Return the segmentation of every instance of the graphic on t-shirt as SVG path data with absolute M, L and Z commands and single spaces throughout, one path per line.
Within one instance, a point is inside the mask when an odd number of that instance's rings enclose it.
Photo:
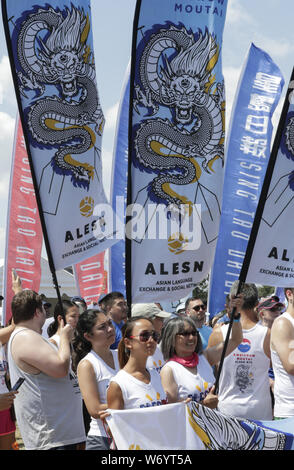
M 154 359 L 152 365 L 154 366 L 154 370 L 156 370 L 159 374 L 163 366 L 164 365 L 160 359 L 158 360 L 158 364 Z
M 253 374 L 251 370 L 249 365 L 243 364 L 238 364 L 236 370 L 235 382 L 238 387 L 242 393 L 251 386 L 252 386 L 254 379 Z
M 250 340 L 246 339 L 248 338 L 243 338 L 243 340 L 241 344 L 239 344 L 238 349 L 239 351 L 243 353 L 247 353 L 250 349 L 251 348 L 251 344 Z
M 166 399 L 161 399 L 160 393 L 158 392 L 156 393 L 156 397 L 155 399 L 153 398 L 148 394 L 145 395 L 145 397 L 149 400 L 146 404 L 142 404 L 141 403 L 140 408 L 150 407 L 153 406 L 157 406 L 162 405 L 167 403 Z

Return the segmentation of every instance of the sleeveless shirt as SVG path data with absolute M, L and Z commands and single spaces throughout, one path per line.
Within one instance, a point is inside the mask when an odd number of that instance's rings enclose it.
M 173 373 L 174 379 L 178 386 L 178 399 L 180 400 L 190 398 L 194 401 L 199 403 L 206 397 L 214 383 L 215 379 L 212 368 L 203 354 L 199 355 L 199 362 L 197 366 L 197 374 L 193 374 L 189 369 L 174 361 L 169 361 L 164 365 L 163 369 L 167 367 L 171 368 Z
M 142 381 L 137 379 L 122 369 L 112 378 L 110 382 L 116 382 L 121 389 L 124 402 L 124 409 L 142 408 L 161 405 L 166 403 L 166 395 L 162 386 L 160 376 L 155 369 L 148 370 L 150 374 L 150 382 L 147 384 Z
M 81 363 L 86 360 L 92 364 L 95 374 L 99 396 L 100 401 L 103 405 L 107 403 L 107 391 L 111 378 L 119 371 L 119 367 L 118 356 L 117 350 L 111 350 L 113 356 L 114 364 L 115 368 L 113 369 L 109 366 L 92 350 L 82 359 Z M 98 419 L 91 417 L 90 428 L 88 435 L 97 436 L 108 437 L 105 431 L 102 421 Z
M 275 379 L 274 386 L 275 405 L 274 406 L 274 416 L 283 418 L 290 417 L 294 417 L 294 376 L 287 373 L 283 366 L 278 353 L 271 348 L 271 356 Z M 283 317 L 289 320 L 294 328 L 294 320 L 288 312 L 284 312 L 279 318 Z M 294 343 L 293 345 L 293 352 L 294 350 Z
M 14 401 L 16 417 L 26 450 L 47 450 L 58 446 L 78 443 L 86 441 L 82 410 L 82 400 L 80 391 L 75 380 L 68 374 L 62 378 L 57 378 L 51 377 L 41 372 L 37 374 L 32 374 L 25 372 L 16 365 L 11 353 L 11 346 L 15 336 L 27 328 L 21 328 L 13 331 L 8 344 L 8 360 L 11 379 L 11 383 L 15 383 L 19 377 L 24 377 L 25 379 Z M 49 341 L 43 338 L 50 346 L 56 349 Z
M 268 374 L 268 370 L 270 365 L 270 359 L 265 355 L 263 347 L 265 338 L 268 329 L 257 323 L 254 327 L 248 330 L 243 330 L 243 339 L 241 344 L 230 354 L 226 357 L 224 361 L 219 383 L 219 400 L 218 409 L 225 414 L 236 417 L 257 420 L 272 420 L 272 407 Z M 227 333 L 228 325 L 223 325 L 221 328 L 224 339 Z

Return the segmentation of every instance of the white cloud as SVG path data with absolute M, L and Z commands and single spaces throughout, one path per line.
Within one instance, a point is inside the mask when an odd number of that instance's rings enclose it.
M 15 127 L 15 119 L 11 117 L 8 113 L 2 112 L 0 112 L 0 142 L 4 142 L 8 141 L 13 140 L 14 131 Z
M 230 25 L 234 24 L 247 22 L 251 23 L 253 22 L 253 18 L 249 15 L 244 7 L 240 4 L 239 0 L 230 0 L 228 4 L 226 19 L 227 24 Z
M 226 127 L 228 130 L 232 108 L 234 101 L 235 96 L 240 75 L 242 68 L 234 67 L 224 67 L 223 72 L 224 77 L 225 81 L 226 101 Z
M 0 104 L 1 104 L 5 101 L 12 102 L 10 103 L 15 102 L 15 98 L 14 87 L 12 78 L 10 65 L 9 61 L 8 56 L 4 55 L 1 59 L 0 64 Z
M 105 131 L 107 131 L 112 130 L 116 128 L 117 117 L 119 108 L 119 102 L 117 102 L 117 103 L 107 110 L 105 114 L 105 121 L 106 119 L 105 127 Z

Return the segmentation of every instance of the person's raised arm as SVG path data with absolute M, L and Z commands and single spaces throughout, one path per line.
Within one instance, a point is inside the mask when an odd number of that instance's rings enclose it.
M 240 312 L 243 302 L 243 296 L 241 295 L 230 301 L 231 312 L 235 307 L 236 310 L 231 332 L 231 336 L 228 342 L 225 356 L 229 355 L 242 341 L 243 337 L 242 328 L 240 321 Z M 204 352 L 204 354 L 211 366 L 218 364 L 221 358 L 224 345 L 224 341 L 218 342 L 218 341 L 222 335 L 220 327 L 218 328 L 211 334 L 214 335 L 208 345 L 208 346 Z
M 11 324 L 5 327 L 0 329 L 0 342 L 3 346 L 4 345 L 7 343 L 8 343 L 10 337 L 15 327 L 13 320 L 12 320 Z
M 29 330 L 23 331 L 14 338 L 12 345 L 12 355 L 20 367 L 24 370 L 29 368 L 33 368 L 48 375 L 49 377 L 60 378 L 66 376 L 69 370 L 70 360 L 70 344 L 73 334 L 73 328 L 68 324 L 63 326 L 60 332 L 60 346 L 58 351 L 52 346 L 39 334 Z
M 291 375 L 294 375 L 294 351 L 293 347 L 294 343 L 294 333 L 290 323 L 288 319 L 280 317 L 275 320 L 272 326 L 271 331 L 271 344 L 274 351 L 276 351 L 279 357 L 286 372 Z

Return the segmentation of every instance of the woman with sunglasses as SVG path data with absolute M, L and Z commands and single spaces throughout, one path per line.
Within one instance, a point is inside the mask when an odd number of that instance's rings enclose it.
M 146 366 L 147 359 L 154 354 L 159 336 L 155 330 L 152 322 L 144 317 L 134 317 L 127 321 L 122 330 L 122 338 L 119 344 L 118 351 L 119 364 L 121 369 L 116 376 L 111 379 L 107 394 L 108 407 L 111 409 L 127 409 L 147 407 L 161 405 L 166 403 L 166 396 L 162 386 L 160 376 L 155 369 L 147 369 Z
M 167 395 L 168 403 L 172 403 L 189 399 L 197 402 L 210 408 L 216 408 L 218 403 L 218 398 L 214 391 L 214 386 L 215 378 L 212 367 L 220 361 L 224 344 L 224 342 L 203 351 L 201 338 L 193 320 L 187 316 L 170 319 L 166 324 L 162 334 L 161 347 L 164 358 L 166 362 L 160 372 L 163 387 Z M 242 332 L 239 317 L 233 322 L 232 335 L 227 345 L 226 355 L 230 354 L 242 341 Z
M 106 394 L 109 383 L 112 377 L 119 371 L 119 367 L 117 350 L 111 350 L 110 347 L 113 343 L 115 338 L 115 331 L 111 319 L 104 313 L 96 309 L 89 309 L 80 315 L 76 330 L 76 337 L 74 341 L 74 347 L 76 354 L 76 360 L 78 380 L 82 395 L 87 409 L 91 417 L 90 428 L 87 437 L 86 446 L 86 450 L 109 450 L 111 441 L 105 428 L 103 419 L 107 405 Z

